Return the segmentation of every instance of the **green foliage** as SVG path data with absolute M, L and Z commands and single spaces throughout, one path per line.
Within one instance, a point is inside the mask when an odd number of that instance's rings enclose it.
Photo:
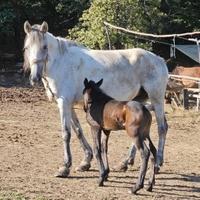
M 13 28 L 12 24 L 14 20 L 15 16 L 13 8 L 12 8 L 10 3 L 6 3 L 8 4 L 1 4 L 0 9 L 0 33 L 5 33 L 9 34 L 9 35 L 13 33 Z
M 94 0 L 91 5 L 89 9 L 85 11 L 79 21 L 78 25 L 73 28 L 70 32 L 70 38 L 75 39 L 89 47 L 94 48 L 98 48 L 102 49 L 107 47 L 107 41 L 105 32 L 105 28 L 103 24 L 104 21 L 107 21 L 116 25 L 125 27 L 129 28 L 132 27 L 132 19 L 134 18 L 133 13 L 137 14 L 138 13 L 136 9 L 138 2 L 134 0 Z M 128 39 L 126 36 L 123 36 L 117 32 L 114 32 L 111 36 L 111 40 L 114 45 L 119 48 L 123 48 Z M 124 42 L 120 42 L 122 38 Z
M 97 48 L 101 49 L 108 48 L 108 43 L 103 22 L 106 21 L 118 26 L 137 31 L 146 32 L 157 34 L 177 33 L 195 30 L 200 27 L 200 14 L 199 10 L 200 4 L 199 0 L 188 1 L 186 0 L 93 0 L 89 9 L 85 10 L 77 25 L 69 31 L 71 39 L 75 39 L 80 42 L 91 48 Z M 110 37 L 112 45 L 112 48 L 120 48 L 138 46 L 148 48 L 150 47 L 150 43 L 142 43 L 139 41 L 135 40 L 126 34 L 120 33 L 112 29 L 110 32 Z
M 16 24 L 21 27 L 22 31 L 24 21 L 29 20 L 32 24 L 36 23 L 40 23 L 45 19 L 49 24 L 51 31 L 55 33 L 63 33 L 63 32 L 67 33 L 67 28 L 72 28 L 77 22 L 83 11 L 84 10 L 89 7 L 91 1 L 87 0 L 30 0 L 3 0 L 0 5 L 0 36 L 2 33 L 11 34 L 16 34 L 14 28 Z
M 23 24 L 25 20 L 29 20 L 31 24 L 40 23 L 45 19 L 49 24 L 50 32 L 64 36 L 68 33 L 69 28 L 69 38 L 74 39 L 91 48 L 96 48 L 103 49 L 108 48 L 108 42 L 103 22 L 107 21 L 115 25 L 137 31 L 159 34 L 176 33 L 198 30 L 200 26 L 200 14 L 199 10 L 200 6 L 200 0 L 195 0 L 191 1 L 187 0 L 1 0 L 0 9 L 0 38 L 1 40 L 0 45 L 7 42 L 4 40 L 5 36 L 13 37 L 14 41 L 18 41 L 17 48 L 19 50 L 24 37 L 23 28 Z M 137 47 L 150 48 L 152 43 L 144 43 L 137 39 L 133 40 L 133 36 L 121 33 L 110 28 L 109 30 L 112 48 L 122 48 Z

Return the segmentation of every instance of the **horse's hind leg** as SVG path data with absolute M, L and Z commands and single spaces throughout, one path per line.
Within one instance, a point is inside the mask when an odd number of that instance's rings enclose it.
M 156 163 L 157 173 L 161 165 L 163 164 L 164 150 L 165 143 L 168 127 L 165 116 L 164 109 L 164 105 L 165 87 L 165 82 L 163 79 L 163 83 L 159 85 L 155 88 L 150 87 L 151 85 L 150 83 L 145 85 L 145 87 L 144 87 L 148 94 L 152 105 L 154 109 L 155 114 L 158 128 L 158 135 L 159 139 L 158 144 L 158 149 Z
M 74 110 L 72 110 L 72 127 L 77 136 L 77 138 L 78 138 L 82 148 L 83 148 L 85 155 L 85 156 L 79 167 L 76 168 L 77 171 L 85 171 L 90 170 L 88 169 L 92 166 L 91 165 L 90 163 L 93 157 L 92 150 L 86 139 L 83 134 L 83 132 L 78 119 L 76 114 Z
M 134 143 L 133 143 L 130 150 L 129 151 L 128 157 L 117 166 L 115 168 L 116 171 L 126 171 L 128 169 L 128 165 L 133 165 L 134 163 L 135 156 L 136 154 L 136 150 L 137 150 Z
M 162 166 L 164 158 L 164 148 L 166 139 L 167 129 L 168 131 L 168 126 L 164 113 L 164 106 L 161 104 L 155 104 L 154 102 L 154 106 L 156 118 L 158 126 L 159 141 L 158 142 L 158 149 L 156 163 L 156 172 L 158 172 L 160 167 L 161 166 Z
M 150 152 L 143 140 L 142 140 L 138 137 L 137 136 L 135 144 L 138 150 L 140 151 L 141 157 L 142 162 L 140 168 L 139 176 L 135 186 L 132 188 L 131 192 L 134 194 L 136 194 L 137 191 L 144 187 L 144 181 L 147 169 L 148 161 L 150 153 Z
M 147 191 L 152 191 L 153 186 L 155 183 L 155 169 L 156 159 L 156 155 L 157 151 L 150 138 L 148 138 L 149 140 L 150 156 L 150 176 L 148 184 Z
M 105 181 L 107 181 L 108 175 L 110 171 L 109 166 L 107 154 L 108 152 L 108 142 L 110 131 L 104 131 L 106 130 L 102 131 L 105 133 L 102 135 L 102 138 L 101 143 L 102 141 L 101 147 L 102 147 L 101 151 L 104 164 L 105 168 Z

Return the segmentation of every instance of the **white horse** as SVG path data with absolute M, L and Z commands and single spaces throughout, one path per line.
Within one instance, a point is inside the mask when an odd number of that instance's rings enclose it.
M 24 65 L 30 69 L 30 81 L 32 85 L 42 79 L 44 85 L 49 99 L 55 98 L 57 102 L 60 113 L 62 131 L 62 135 L 64 143 L 64 166 L 60 168 L 57 174 L 58 177 L 68 177 L 72 163 L 72 157 L 70 148 L 71 128 L 75 131 L 85 153 L 85 157 L 79 168 L 81 170 L 88 170 L 90 167 L 90 162 L 92 158 L 92 151 L 84 136 L 76 114 L 73 109 L 73 105 L 82 100 L 83 82 L 85 78 L 92 79 L 96 81 L 103 78 L 104 82 L 101 87 L 105 92 L 114 98 L 121 101 L 126 100 L 131 100 L 135 97 L 142 91 L 147 93 L 155 112 L 158 128 L 159 137 L 157 157 L 157 167 L 161 166 L 163 162 L 163 154 L 167 130 L 167 125 L 164 113 L 164 98 L 168 77 L 168 71 L 165 63 L 163 59 L 148 51 L 139 48 L 123 50 L 90 50 L 72 41 L 57 37 L 48 32 L 48 25 L 45 21 L 40 25 L 31 25 L 26 21 L 24 25 L 26 36 L 24 46 L 25 51 L 24 56 L 25 61 Z M 135 148 L 132 151 L 133 157 Z M 125 164 L 127 164 L 127 159 Z

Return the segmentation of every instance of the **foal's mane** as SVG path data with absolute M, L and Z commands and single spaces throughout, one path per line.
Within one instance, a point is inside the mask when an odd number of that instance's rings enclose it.
M 94 102 L 95 101 L 102 102 L 106 102 L 112 100 L 113 100 L 113 98 L 105 93 L 101 88 L 97 87 L 93 81 L 89 81 L 88 85 L 91 85 L 88 87 L 92 89 L 91 95 Z

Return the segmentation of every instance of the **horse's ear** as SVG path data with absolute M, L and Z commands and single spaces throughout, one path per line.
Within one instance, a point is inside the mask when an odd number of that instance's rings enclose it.
M 84 81 L 84 86 L 87 87 L 88 83 L 88 79 L 86 77 Z
M 48 30 L 48 26 L 47 22 L 44 21 L 41 26 L 40 31 L 46 33 Z
M 27 21 L 25 21 L 24 26 L 24 30 L 26 34 L 30 33 L 31 31 L 31 26 L 29 22 Z
M 102 79 L 95 84 L 99 87 L 102 85 L 103 81 L 103 79 Z

